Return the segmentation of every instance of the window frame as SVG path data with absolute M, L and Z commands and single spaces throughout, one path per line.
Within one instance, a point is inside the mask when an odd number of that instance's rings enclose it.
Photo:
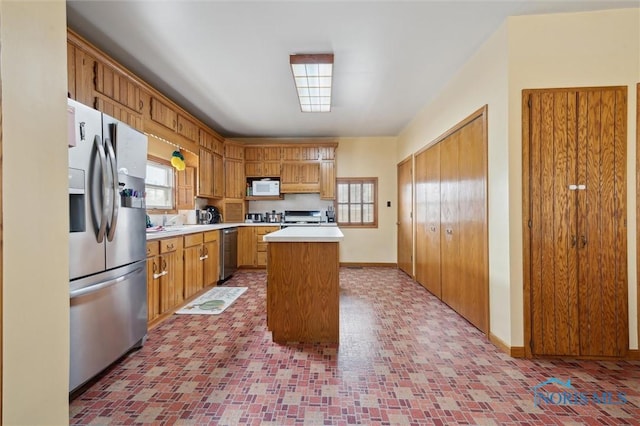
M 334 202 L 334 208 L 336 216 L 336 222 L 339 227 L 360 228 L 378 228 L 378 177 L 336 177 L 336 196 Z M 368 223 L 358 222 L 339 222 L 338 204 L 345 204 L 350 205 L 355 203 L 348 202 L 348 203 L 338 203 L 339 185 L 343 184 L 350 185 L 353 184 L 373 184 L 373 197 L 374 195 L 373 203 L 366 203 L 360 202 L 361 206 L 365 204 L 373 204 L 373 222 Z
M 177 213 L 176 205 L 177 199 L 177 176 L 175 168 L 171 165 L 170 161 L 164 159 L 159 157 L 148 155 L 147 158 L 147 163 L 150 162 L 170 167 L 173 173 L 172 178 L 172 185 L 171 189 L 172 195 L 172 208 L 147 208 L 147 214 L 154 214 Z M 147 185 L 145 181 L 145 191 Z

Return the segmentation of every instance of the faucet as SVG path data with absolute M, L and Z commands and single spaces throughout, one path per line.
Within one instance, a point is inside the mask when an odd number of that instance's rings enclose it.
M 179 214 L 168 218 L 166 214 L 167 213 L 164 213 L 162 219 L 162 226 L 168 226 L 174 221 L 178 218 L 181 216 Z

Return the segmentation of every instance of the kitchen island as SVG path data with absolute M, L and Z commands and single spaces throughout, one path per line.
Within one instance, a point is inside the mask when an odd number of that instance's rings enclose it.
M 344 236 L 338 227 L 288 227 L 264 236 L 264 241 L 268 243 L 267 252 L 267 324 L 274 342 L 282 343 L 291 342 L 314 342 L 339 343 L 339 243 Z

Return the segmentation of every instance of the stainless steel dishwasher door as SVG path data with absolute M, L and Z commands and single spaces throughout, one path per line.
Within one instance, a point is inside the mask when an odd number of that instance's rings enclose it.
M 220 263 L 220 280 L 225 280 L 231 276 L 237 269 L 237 235 L 238 231 L 237 228 L 227 228 L 222 230 L 223 234 Z

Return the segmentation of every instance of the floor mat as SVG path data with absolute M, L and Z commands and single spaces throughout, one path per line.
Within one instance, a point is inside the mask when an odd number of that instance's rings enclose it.
M 179 314 L 204 314 L 209 315 L 222 313 L 227 308 L 242 294 L 249 288 L 247 287 L 216 287 L 192 301 L 179 310 L 174 313 Z

